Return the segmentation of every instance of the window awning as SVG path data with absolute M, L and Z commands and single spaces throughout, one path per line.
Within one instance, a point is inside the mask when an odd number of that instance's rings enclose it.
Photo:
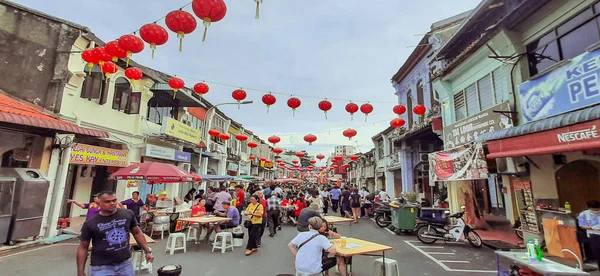
M 54 130 L 60 133 L 68 133 L 79 134 L 101 138 L 109 138 L 108 132 L 81 127 L 75 124 L 55 118 L 51 114 L 40 107 L 13 98 L 3 93 L 0 93 L 0 122 Z
M 188 90 L 184 88 L 185 89 L 181 89 L 176 93 L 175 98 L 179 103 L 179 107 L 204 107 L 200 100 L 193 96 Z M 160 97 L 168 97 L 173 100 L 174 90 L 166 83 L 155 83 L 150 90 L 154 93 Z
M 586 108 L 565 114 L 533 122 L 520 126 L 498 131 L 486 133 L 478 137 L 478 141 L 486 142 L 490 153 L 486 157 L 489 159 L 495 158 L 540 155 L 600 148 L 600 135 L 599 131 L 600 125 L 600 105 Z

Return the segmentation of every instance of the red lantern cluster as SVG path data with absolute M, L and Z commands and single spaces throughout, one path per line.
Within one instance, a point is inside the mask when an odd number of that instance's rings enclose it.
M 106 77 L 106 81 L 108 82 L 108 80 L 112 74 L 116 74 L 114 73 L 118 72 L 118 68 L 116 64 L 115 64 L 111 61 L 107 61 L 109 62 L 105 62 L 101 65 L 101 69 L 103 73 L 104 73 Z
M 127 57 L 127 51 L 123 50 L 119 45 L 118 41 L 110 41 L 104 47 L 108 55 L 109 54 L 112 58 L 113 63 L 118 61 L 118 59 L 122 59 Z
M 127 60 L 126 65 L 128 68 L 129 61 L 132 55 L 133 54 L 140 53 L 145 48 L 144 44 L 142 40 L 136 36 L 131 34 L 127 34 L 120 37 L 118 41 L 118 46 L 123 50 L 127 52 Z

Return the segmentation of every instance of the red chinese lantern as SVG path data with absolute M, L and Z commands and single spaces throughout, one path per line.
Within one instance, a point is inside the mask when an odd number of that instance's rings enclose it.
M 315 160 L 310 160 L 309 163 L 311 164 L 315 164 L 318 162 Z
M 104 74 L 105 74 L 106 78 L 106 81 L 107 83 L 111 75 L 119 71 L 117 65 L 110 61 L 107 62 L 105 62 L 101 65 L 101 69 Z
M 280 137 L 273 135 L 268 138 L 268 141 L 273 144 L 274 147 L 278 142 L 282 141 L 281 140 Z
M 390 126 L 391 126 L 399 130 L 400 130 L 401 127 L 404 126 L 405 122 L 405 120 L 401 118 L 396 118 L 390 121 Z
M 92 69 L 94 65 L 99 63 L 99 59 L 93 54 L 93 49 L 87 49 L 82 52 L 82 59 L 86 62 L 89 69 L 89 75 L 91 75 Z
M 309 145 L 313 145 L 311 144 L 317 140 L 317 136 L 316 136 L 312 134 L 309 134 L 304 136 L 304 141 L 309 143 Z
M 212 129 L 208 131 L 208 134 L 213 137 L 216 137 L 220 135 L 220 132 L 218 130 Z
M 247 143 L 248 147 L 253 148 L 255 148 L 259 145 L 255 142 L 251 142 L 253 141 Z
M 332 168 L 338 168 L 338 165 L 332 165 Z
M 403 114 L 406 112 L 406 107 L 403 105 L 400 104 L 393 107 L 393 112 L 398 115 L 402 115 Z
M 368 114 L 370 114 L 373 110 L 373 106 L 371 104 L 367 103 L 366 103 L 362 105 L 361 104 L 360 111 L 365 114 L 365 123 L 367 120 Z
M 426 107 L 423 105 L 418 105 L 413 108 L 413 112 L 419 116 L 420 117 L 424 115 L 426 111 Z
M 219 136 L 220 139 L 226 141 L 230 139 L 230 135 L 226 133 L 220 133 Z
M 245 99 L 247 95 L 247 94 L 244 90 L 240 89 L 239 89 L 232 91 L 232 96 L 238 103 L 238 110 L 240 109 L 240 105 L 241 101 Z
M 104 47 L 94 47 L 96 48 L 92 49 L 92 53 L 95 55 L 98 60 L 98 63 L 102 66 L 105 62 L 109 62 L 112 61 L 112 56 L 107 53 Z
M 298 158 L 301 158 L 305 156 L 304 152 L 297 152 L 296 155 Z
M 224 18 L 226 14 L 227 10 L 226 3 L 222 0 L 194 0 L 192 3 L 192 9 L 196 16 L 202 20 L 205 28 L 202 41 L 204 42 L 206 38 L 208 28 L 212 22 L 217 22 Z
M 134 35 L 128 34 L 129 35 L 124 35 L 119 38 L 118 43 L 119 47 L 127 52 L 127 58 L 126 67 L 128 67 L 129 61 L 131 57 L 132 54 L 141 52 L 144 48 L 145 47 L 143 41 L 138 37 Z
M 177 98 L 176 97 L 176 93 L 177 93 L 179 89 L 181 89 L 185 87 L 185 83 L 182 79 L 178 78 L 172 78 L 168 81 L 168 85 L 174 90 L 173 99 Z
M 353 114 L 357 112 L 359 110 L 359 106 L 357 104 L 350 102 L 345 106 L 345 110 L 351 115 L 351 120 L 353 120 Z
M 108 55 L 109 54 L 112 58 L 113 63 L 118 61 L 118 59 L 122 59 L 127 57 L 127 51 L 123 50 L 119 45 L 118 41 L 109 41 L 104 47 Z
M 262 161 L 266 161 L 266 158 L 262 157 L 261 156 L 259 160 Z
M 325 115 L 326 120 L 327 118 L 327 111 L 328 111 L 332 108 L 332 104 L 326 99 L 322 101 L 320 101 L 318 105 L 319 109 L 323 111 Z
M 185 11 L 181 10 L 176 10 L 171 12 L 166 16 L 165 21 L 166 24 L 169 29 L 177 34 L 180 41 L 179 48 L 180 53 L 182 50 L 182 41 L 185 35 L 185 34 L 189 34 L 195 30 L 197 26 L 197 22 L 193 15 Z
M 352 161 L 357 161 L 359 158 L 359 156 L 355 155 L 351 155 L 350 158 Z
M 274 148 L 272 151 L 277 154 L 280 154 L 284 151 L 280 148 Z
M 319 154 L 315 157 L 320 160 L 321 160 L 325 158 L 325 156 L 321 154 Z
M 353 129 L 350 128 L 348 129 L 344 131 L 343 130 L 343 135 L 351 140 L 352 138 L 353 137 L 357 135 L 357 131 Z
M 249 138 L 246 135 L 242 134 L 237 134 L 236 137 L 237 140 L 240 141 L 245 141 Z
M 255 160 L 256 157 L 252 155 L 250 155 L 249 158 L 249 160 Z
M 297 167 L 301 166 L 298 164 L 293 165 L 296 167 Z M 296 168 L 296 170 L 299 170 L 299 168 Z
M 133 83 L 136 81 L 141 79 L 143 75 L 142 71 L 139 69 L 134 67 L 130 67 L 125 70 L 125 75 L 130 81 L 132 89 L 133 87 Z
M 193 89 L 195 93 L 197 93 L 200 97 L 201 99 L 202 95 L 203 95 L 209 92 L 209 86 L 205 83 L 201 82 L 203 83 L 198 83 L 194 85 Z
M 334 157 L 334 160 L 335 158 L 338 162 L 339 161 L 343 159 L 343 156 L 338 156 L 340 155 Z
M 300 108 L 301 103 L 300 99 L 299 99 L 295 97 L 291 97 L 287 102 L 288 107 L 292 108 L 293 112 L 293 116 L 295 117 L 295 111 L 299 106 Z
M 292 160 L 293 165 L 294 164 L 296 164 L 300 161 L 296 160 Z
M 276 159 L 276 162 L 279 163 L 283 162 L 283 160 L 281 159 Z M 280 164 L 280 166 L 282 165 L 284 164 Z
M 146 24 L 141 27 L 140 31 L 140 36 L 146 43 L 150 44 L 150 48 L 152 49 L 152 59 L 154 58 L 154 54 L 156 46 L 160 46 L 164 44 L 168 41 L 168 32 L 161 26 L 155 23 L 149 23 L 151 24 Z
M 267 104 L 267 113 L 269 113 L 269 110 L 270 106 L 276 103 L 276 97 L 270 93 L 268 94 L 263 95 L 262 100 L 262 101 L 266 106 Z

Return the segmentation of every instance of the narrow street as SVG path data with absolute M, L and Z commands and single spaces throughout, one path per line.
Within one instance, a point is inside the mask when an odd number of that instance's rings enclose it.
M 495 271 L 494 252 L 487 248 L 475 249 L 468 244 L 454 243 L 436 243 L 432 245 L 424 245 L 413 236 L 392 234 L 368 219 L 361 219 L 359 223 L 351 226 L 344 224 L 337 225 L 338 231 L 344 235 L 392 246 L 394 250 L 386 252 L 386 257 L 392 258 L 398 261 L 403 275 L 494 275 Z M 268 232 L 263 237 L 263 244 L 259 252 L 248 257 L 244 256 L 244 248 L 236 248 L 234 252 L 220 253 L 211 251 L 211 247 L 201 244 L 198 253 L 192 241 L 188 245 L 188 252 L 171 255 L 164 253 L 166 238 L 152 245 L 155 255 L 154 271 L 165 264 L 182 264 L 184 276 L 201 275 L 209 276 L 218 275 L 241 275 L 260 268 L 262 273 L 255 272 L 251 275 L 263 275 L 294 274 L 294 260 L 286 245 L 296 234 L 295 228 L 290 225 L 285 225 L 282 230 L 273 238 L 268 237 Z M 45 276 L 62 276 L 75 274 L 75 255 L 77 243 L 74 239 L 63 243 L 31 249 L 0 257 L 0 265 L 3 275 L 38 275 L 43 270 Z M 378 257 L 361 256 L 354 258 L 353 275 L 373 275 L 373 260 Z M 149 275 L 145 271 L 140 275 Z

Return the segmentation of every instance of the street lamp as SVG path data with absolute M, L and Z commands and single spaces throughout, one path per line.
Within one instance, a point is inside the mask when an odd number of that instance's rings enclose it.
M 254 102 L 252 101 L 243 101 L 239 102 L 230 102 L 217 104 L 208 109 L 206 113 L 206 118 L 208 119 L 206 125 L 205 134 L 206 146 L 208 150 L 209 148 L 210 139 L 208 139 L 208 131 L 211 129 L 212 121 L 215 112 L 213 110 L 217 107 L 219 106 L 226 105 L 242 105 L 251 104 Z M 210 113 L 212 110 L 213 112 L 212 114 Z

